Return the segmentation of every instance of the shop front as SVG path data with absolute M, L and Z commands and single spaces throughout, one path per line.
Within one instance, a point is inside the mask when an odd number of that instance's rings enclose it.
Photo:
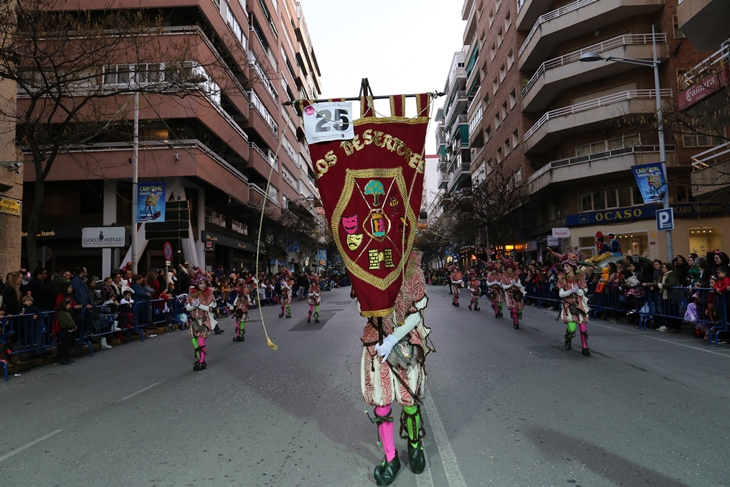
M 256 255 L 255 244 L 251 242 L 224 235 L 220 233 L 208 231 L 203 231 L 201 235 L 205 250 L 205 260 L 206 268 L 214 269 L 219 265 L 223 265 L 225 270 L 228 271 L 235 269 L 237 271 L 253 271 L 255 264 Z M 262 254 L 261 261 L 265 262 L 265 251 L 262 247 L 261 254 Z

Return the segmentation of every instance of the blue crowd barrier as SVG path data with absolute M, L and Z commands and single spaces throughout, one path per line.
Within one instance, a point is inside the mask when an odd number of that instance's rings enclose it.
M 646 323 L 642 319 L 641 310 L 649 299 L 648 294 L 644 289 L 632 288 L 615 284 L 610 284 L 605 286 L 602 292 L 595 292 L 591 295 L 589 295 L 589 299 L 594 298 L 594 302 L 589 313 L 590 318 L 595 318 L 600 314 L 605 318 L 609 311 L 628 314 L 639 314 L 640 318 L 640 327 Z
M 543 307 L 543 305 L 548 304 L 551 306 L 559 306 L 561 300 L 557 291 L 550 291 L 548 283 L 542 283 L 526 282 L 524 285 L 526 292 L 525 299 L 529 299 L 535 301 L 535 306 L 539 308 Z
M 151 325 L 178 323 L 177 316 L 185 310 L 177 299 L 171 297 L 169 300 L 161 299 L 137 302 L 132 306 L 120 305 L 116 311 L 104 304 L 72 312 L 77 325 L 77 332 L 73 347 L 88 346 L 90 356 L 93 356 L 92 338 L 105 336 L 119 331 L 114 324 L 123 331 L 130 331 L 138 333 L 144 342 L 144 328 Z M 51 347 L 57 347 L 60 343 L 52 332 L 56 314 L 55 310 L 38 313 L 35 319 L 32 314 L 16 315 L 0 318 L 0 345 L 9 357 L 23 353 L 38 354 Z M 4 360 L 0 360 L 0 364 L 3 368 L 5 381 L 7 381 L 9 364 Z

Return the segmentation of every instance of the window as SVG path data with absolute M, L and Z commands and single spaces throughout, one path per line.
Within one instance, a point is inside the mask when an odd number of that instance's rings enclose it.
M 495 128 L 499 128 L 501 125 L 501 119 L 499 114 L 498 112 L 495 116 L 494 120 L 495 122 Z
M 490 158 L 487 162 L 487 175 L 491 174 L 492 171 L 493 173 L 494 167 L 494 162 L 492 158 Z
M 491 139 L 492 135 L 491 125 L 490 125 L 486 127 L 485 132 L 485 142 L 489 141 Z
M 500 67 L 499 72 L 499 76 L 500 82 L 504 81 L 504 80 L 506 76 L 506 71 L 505 66 L 503 63 Z
M 512 134 L 511 136 L 512 142 L 512 146 L 513 148 L 517 147 L 518 144 L 519 146 L 519 129 L 515 129 Z
M 510 138 L 509 140 L 509 138 L 504 141 L 504 154 L 506 158 L 511 152 Z
M 499 81 L 497 77 L 495 77 L 493 81 L 493 93 L 496 94 L 499 88 Z
M 584 156 L 601 153 L 609 151 L 632 147 L 640 144 L 640 138 L 638 134 L 633 134 L 627 136 L 606 140 L 596 142 L 579 146 L 576 147 L 576 156 Z
M 508 115 L 507 101 L 505 101 L 502 105 L 501 109 L 500 110 L 502 119 L 504 120 Z
M 108 65 L 104 66 L 103 83 L 107 85 L 112 85 L 121 84 L 128 85 L 130 81 L 131 65 Z
M 514 186 L 517 187 L 521 186 L 522 181 L 522 177 L 521 168 L 514 173 Z
M 699 135 L 696 134 L 692 135 L 683 135 L 683 147 L 709 147 L 719 145 L 723 143 L 722 138 L 706 135 Z
M 502 148 L 500 147 L 497 149 L 496 158 L 497 163 L 501 163 L 503 161 L 503 157 Z
M 497 10 L 498 11 L 501 5 L 502 1 L 503 0 L 496 0 L 495 3 L 495 10 Z
M 634 206 L 643 205 L 644 203 L 642 194 L 638 186 L 634 186 L 632 189 L 632 206 Z
M 516 89 L 513 89 L 510 93 L 509 98 L 509 100 L 510 110 L 512 107 L 513 109 L 516 104 Z
M 503 30 L 504 29 L 500 28 L 497 35 L 498 42 L 497 43 L 498 46 L 501 46 L 503 42 L 504 38 L 503 34 Z
M 618 189 L 610 189 L 608 190 L 603 190 L 586 193 L 581 194 L 581 211 L 599 211 L 611 208 L 618 208 Z
M 504 22 L 505 28 L 505 32 L 508 30 L 511 25 L 511 13 L 509 10 L 506 14 Z
M 514 56 L 513 49 L 511 49 L 508 54 L 507 57 L 507 70 L 510 70 L 511 68 L 514 64 Z
M 487 92 L 484 97 L 482 103 L 483 109 L 486 110 L 490 104 L 490 98 Z
M 674 39 L 678 39 L 687 38 L 679 28 L 678 23 L 678 17 L 676 16 L 672 16 L 673 25 L 673 29 Z
M 491 27 L 494 22 L 494 10 L 491 10 L 488 16 L 489 26 L 491 29 Z
M 485 78 L 488 72 L 488 68 L 486 58 L 481 68 L 481 69 L 482 74 Z
M 496 56 L 496 45 L 494 42 L 490 48 L 490 61 L 493 61 Z

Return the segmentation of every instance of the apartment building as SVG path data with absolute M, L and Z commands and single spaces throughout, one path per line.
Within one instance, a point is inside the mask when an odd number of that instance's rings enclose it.
M 172 242 L 177 259 L 201 266 L 254 269 L 256 225 L 252 225 L 252 215 L 258 215 L 265 198 L 273 216 L 292 211 L 316 212 L 307 202 L 318 196 L 301 120 L 296 111 L 282 103 L 299 98 L 317 98 L 321 92 L 320 71 L 300 3 L 295 0 L 152 0 L 144 2 L 144 16 L 161 16 L 163 37 L 193 46 L 193 58 L 185 61 L 182 71 L 200 83 L 200 95 L 174 99 L 155 99 L 154 93 L 139 97 L 139 182 L 166 182 L 168 201 L 187 201 L 190 209 L 188 235 Z M 46 180 L 45 203 L 39 230 L 39 242 L 54 250 L 51 265 L 60 264 L 67 268 L 85 264 L 94 273 L 106 274 L 132 255 L 129 246 L 117 257 L 110 250 L 81 249 L 81 228 L 122 224 L 132 231 L 132 166 L 132 137 L 122 140 L 93 142 L 82 149 L 60 155 Z M 103 66 L 103 84 L 139 82 L 141 74 L 158 79 L 169 75 L 164 58 L 142 68 L 123 63 Z M 138 248 L 139 269 L 164 267 L 163 240 L 146 240 L 142 224 Z M 33 197 L 34 170 L 28 165 L 25 172 L 26 190 L 25 211 Z M 94 10 L 98 2 L 80 0 L 67 8 Z M 116 9 L 137 9 L 140 2 L 121 0 L 114 3 Z M 273 267 L 289 265 L 289 258 L 261 259 Z M 132 120 L 132 109 L 125 110 L 123 116 Z M 266 184 L 272 170 L 271 185 Z
M 0 275 L 4 279 L 7 273 L 20 269 L 21 261 L 21 243 L 18 237 L 21 232 L 21 212 L 23 192 L 23 186 L 22 165 L 18 163 L 22 155 L 16 150 L 14 120 L 4 115 L 13 113 L 15 108 L 14 100 L 16 89 L 15 83 L 5 80 L 0 80 L 0 98 L 4 106 L 0 107 L 0 228 L 4 229 L 0 233 L 0 246 L 3 250 L 0 254 Z
M 572 236 L 559 244 L 579 246 L 585 253 L 593 252 L 595 232 L 616 234 L 624 250 L 654 258 L 666 258 L 664 232 L 657 232 L 654 220 L 657 205 L 644 205 L 630 169 L 634 165 L 660 161 L 660 143 L 655 120 L 657 95 L 666 118 L 677 111 L 678 76 L 707 55 L 688 42 L 678 25 L 676 0 L 580 0 L 566 3 L 537 0 L 525 0 L 517 4 L 516 29 L 525 36 L 517 53 L 520 71 L 528 81 L 521 90 L 521 105 L 525 130 L 523 137 L 525 155 L 534 171 L 526 180 L 529 194 L 545 204 L 533 227 L 522 232 L 531 248 L 540 247 L 540 237 L 547 237 L 553 227 L 570 227 Z M 705 253 L 714 242 L 699 243 L 691 238 L 692 231 L 717 224 L 717 209 L 692 204 L 696 199 L 690 188 L 691 158 L 705 141 L 672 130 L 665 133 L 666 162 L 669 184 L 669 200 L 677 217 L 673 242 L 674 254 Z M 652 61 L 655 48 L 659 62 L 659 94 L 656 90 L 653 69 L 612 58 Z M 587 52 L 596 53 L 609 61 L 585 62 L 580 59 Z
M 718 206 L 718 211 L 728 210 L 730 182 L 730 144 L 726 127 L 730 126 L 730 116 L 727 111 L 730 106 L 730 32 L 727 27 L 730 23 L 730 3 L 719 0 L 683 0 L 677 8 L 678 25 L 682 32 L 694 46 L 713 53 L 694 66 L 680 77 L 679 108 L 692 117 L 717 121 L 721 129 L 725 126 L 725 130 L 710 148 L 698 148 L 692 158 L 692 193 L 700 199 L 712 202 Z M 695 230 L 694 236 L 718 235 L 717 227 L 722 228 L 723 241 L 716 236 L 707 244 L 711 248 L 726 248 L 730 239 L 727 228 L 723 228 L 719 221 L 704 228 Z M 712 135 L 698 138 L 706 140 L 705 145 L 712 145 Z

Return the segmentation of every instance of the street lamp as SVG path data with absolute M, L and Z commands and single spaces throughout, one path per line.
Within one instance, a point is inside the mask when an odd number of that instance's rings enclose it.
M 602 57 L 599 53 L 587 51 L 580 56 L 579 60 L 583 62 L 610 61 L 620 62 L 653 68 L 655 85 L 655 93 L 657 116 L 660 158 L 666 178 L 667 177 L 665 143 L 664 136 L 663 117 L 661 103 L 660 92 L 659 71 L 658 69 L 660 62 L 657 57 L 657 51 L 655 30 L 652 25 L 653 60 L 651 61 L 640 59 L 616 57 L 612 56 Z M 671 262 L 673 257 L 672 232 L 670 230 L 665 231 L 666 243 L 666 248 L 668 256 L 667 262 Z M 667 189 L 663 203 L 663 209 L 670 209 L 667 182 Z

